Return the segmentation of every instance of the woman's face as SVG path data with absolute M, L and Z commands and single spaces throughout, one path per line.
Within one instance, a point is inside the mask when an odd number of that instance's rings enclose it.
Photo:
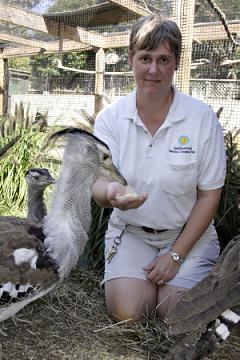
M 157 49 L 151 50 L 147 50 L 145 49 L 136 51 L 135 54 L 129 57 L 129 63 L 133 70 L 136 83 L 137 89 L 138 94 L 145 96 L 149 96 L 158 98 L 165 95 L 170 91 L 174 74 L 178 64 L 174 53 L 171 49 L 168 42 L 166 41 L 161 43 Z

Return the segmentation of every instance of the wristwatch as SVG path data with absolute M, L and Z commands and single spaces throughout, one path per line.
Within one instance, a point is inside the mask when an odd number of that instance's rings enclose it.
M 178 254 L 177 252 L 171 250 L 170 249 L 169 254 L 175 262 L 178 262 L 183 263 L 185 259 Z

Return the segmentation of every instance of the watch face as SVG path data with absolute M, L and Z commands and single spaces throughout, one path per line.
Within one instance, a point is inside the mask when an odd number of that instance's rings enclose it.
M 173 256 L 174 261 L 179 261 L 180 258 L 179 255 L 175 254 Z

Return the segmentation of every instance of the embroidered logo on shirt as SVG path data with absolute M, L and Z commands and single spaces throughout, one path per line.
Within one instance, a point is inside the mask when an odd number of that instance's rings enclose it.
M 170 151 L 168 152 L 175 153 L 185 153 L 194 154 L 195 152 L 190 144 L 190 139 L 188 135 L 181 135 L 178 140 L 178 146 L 174 146 L 168 150 Z
M 179 137 L 178 142 L 180 146 L 187 146 L 189 144 L 190 140 L 188 136 L 187 135 L 183 135 Z

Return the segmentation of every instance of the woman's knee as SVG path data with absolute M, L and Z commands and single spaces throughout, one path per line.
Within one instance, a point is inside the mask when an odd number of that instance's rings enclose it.
M 115 303 L 110 302 L 106 301 L 107 310 L 109 314 L 116 322 L 125 321 L 128 323 L 133 323 L 140 319 L 144 314 L 140 312 L 136 308 L 129 306 L 131 304 Z
M 105 291 L 106 303 L 107 309 L 110 315 L 117 321 L 125 321 L 134 322 L 140 319 L 144 316 L 150 314 L 156 306 L 156 288 L 151 284 L 149 285 L 147 281 L 138 279 L 122 278 L 111 280 L 105 283 Z
M 180 301 L 184 294 L 188 289 L 180 287 L 167 285 L 165 285 L 161 288 L 159 288 L 158 295 L 158 303 L 156 308 L 156 312 L 159 317 L 163 320 L 167 315 L 167 314 L 171 312 L 177 304 Z

